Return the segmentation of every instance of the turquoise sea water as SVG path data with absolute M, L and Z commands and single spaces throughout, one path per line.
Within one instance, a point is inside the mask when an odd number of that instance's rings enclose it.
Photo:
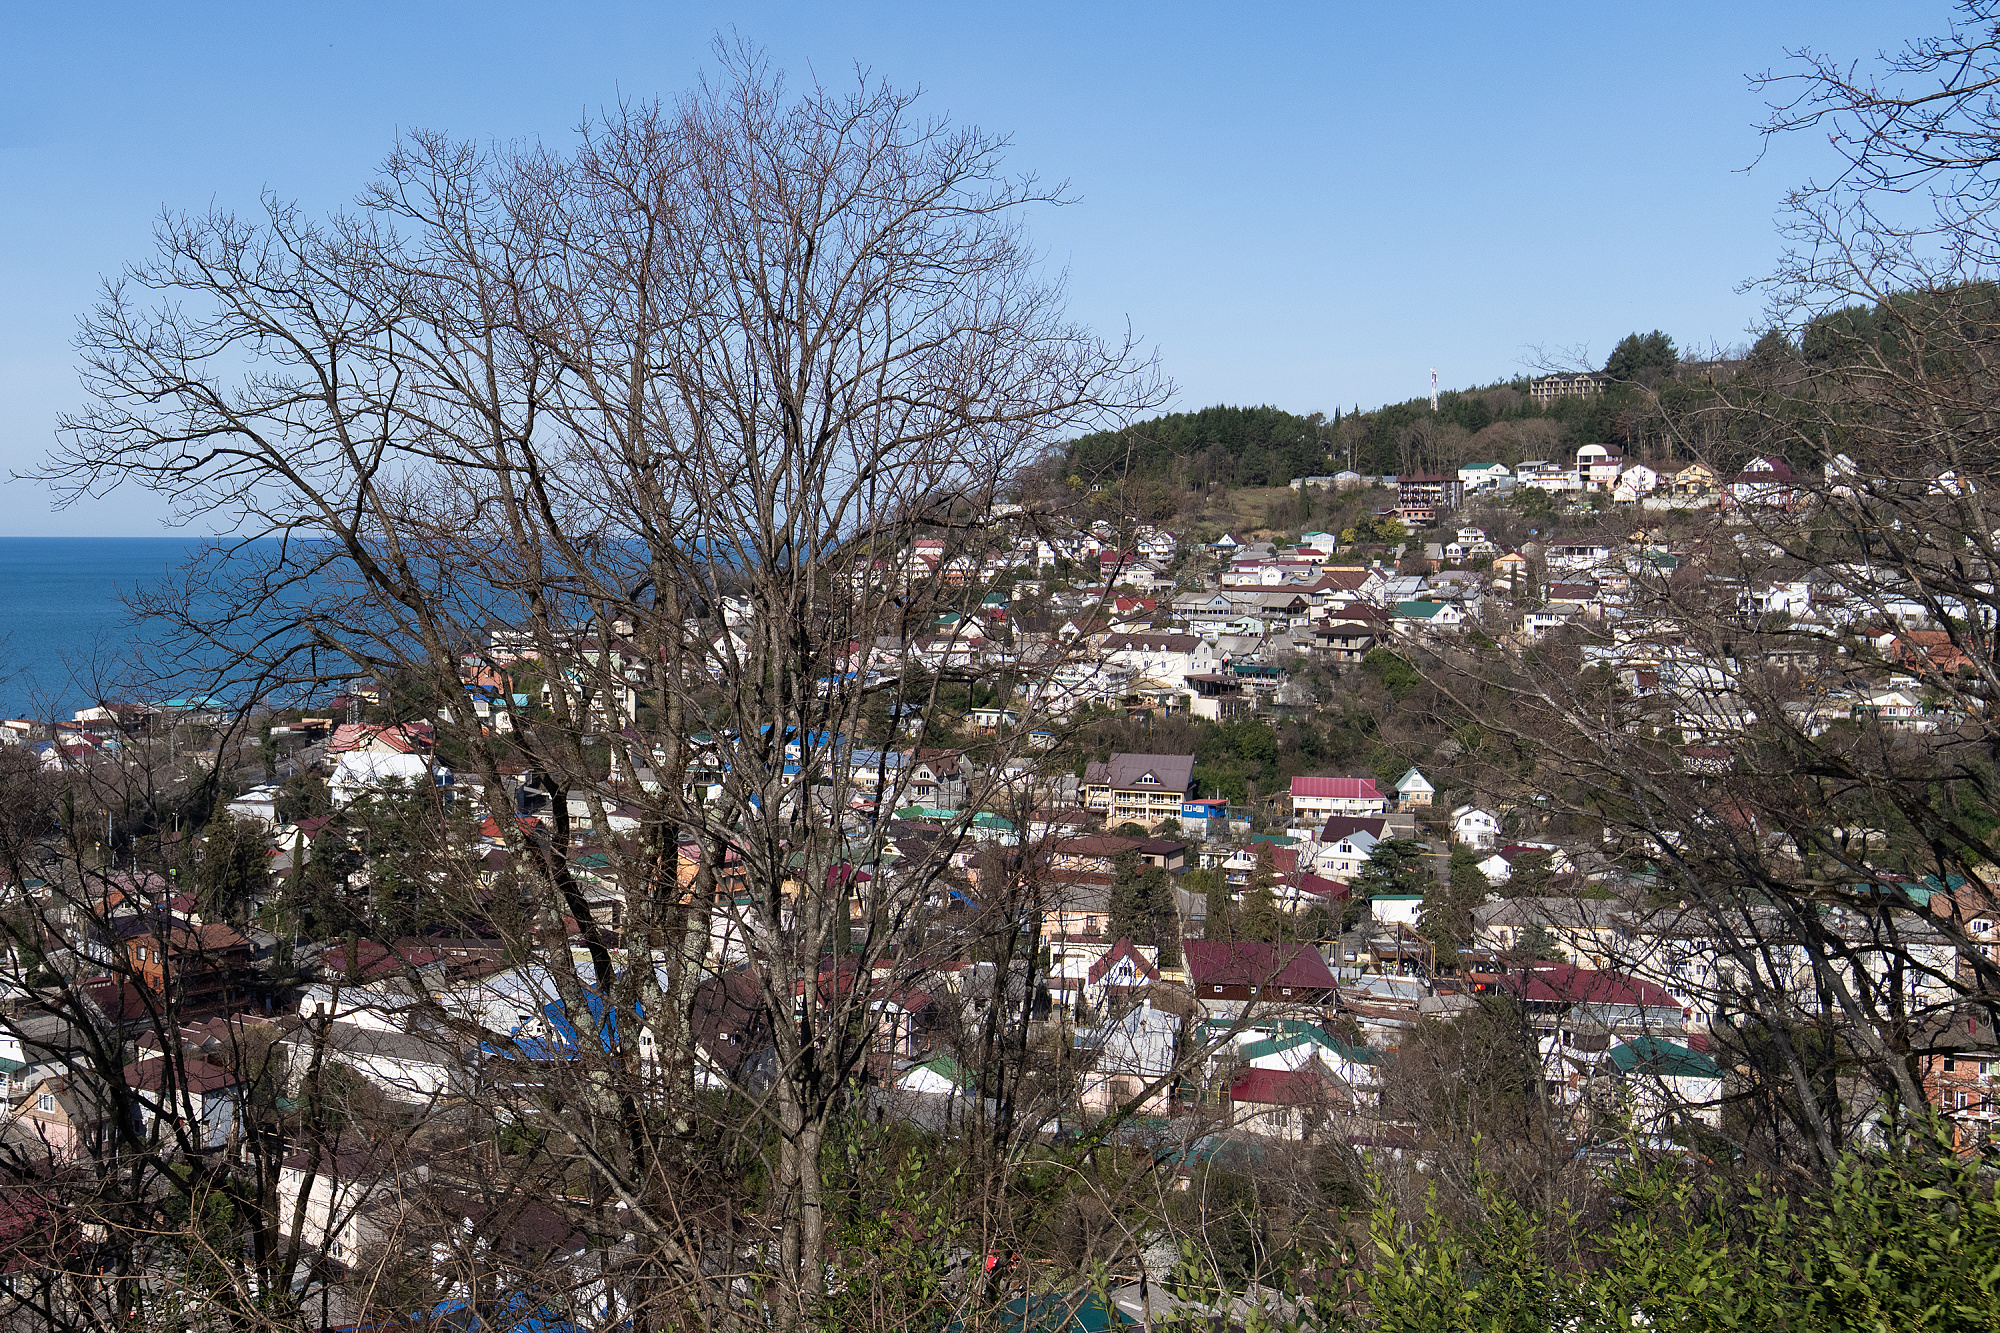
M 63 719 L 94 701 L 99 678 L 114 695 L 126 675 L 123 664 L 146 655 L 145 631 L 134 632 L 120 594 L 161 581 L 201 544 L 201 538 L 165 537 L 113 538 L 40 538 L 0 537 L 0 672 L 0 715 Z

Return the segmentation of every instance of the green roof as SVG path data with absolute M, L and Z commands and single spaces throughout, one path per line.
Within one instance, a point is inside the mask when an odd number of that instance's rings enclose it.
M 972 1089 L 976 1084 L 976 1078 L 947 1052 L 940 1052 L 911 1067 L 910 1073 L 920 1069 L 927 1069 L 962 1089 Z
M 0 1057 L 0 1073 L 9 1076 L 16 1074 L 29 1067 L 27 1062 Z
M 991 829 L 1005 831 L 1012 831 L 1016 828 L 1013 823 L 1005 818 L 989 812 L 981 812 L 975 816 L 972 822 L 974 827 L 984 829 Z
M 1317 1026 L 1300 1020 L 1286 1020 L 1281 1026 L 1281 1035 L 1247 1044 L 1242 1051 L 1246 1059 L 1262 1058 L 1309 1044 L 1324 1048 L 1351 1062 L 1373 1064 L 1378 1057 L 1370 1048 L 1353 1046 L 1333 1037 Z
M 1394 617 L 1408 619 L 1433 619 L 1447 604 L 1443 602 L 1429 601 L 1405 601 L 1396 603 L 1392 613 Z
M 1722 1075 L 1720 1068 L 1710 1057 L 1656 1037 L 1642 1036 L 1621 1044 L 1610 1052 L 1612 1063 L 1621 1071 L 1650 1073 L 1657 1076 L 1719 1079 Z

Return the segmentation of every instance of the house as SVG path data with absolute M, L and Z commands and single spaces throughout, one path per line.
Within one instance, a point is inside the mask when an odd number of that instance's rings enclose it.
M 1193 756 L 1113 753 L 1107 762 L 1088 764 L 1084 777 L 1084 803 L 1087 808 L 1103 813 L 1110 827 L 1129 821 L 1149 830 L 1168 818 L 1178 818 L 1183 802 L 1193 794 Z
M 1624 463 L 1622 451 L 1609 444 L 1587 444 L 1576 450 L 1576 473 L 1580 488 L 1588 492 L 1604 492 L 1613 490 Z
M 1395 784 L 1395 803 L 1400 810 L 1431 806 L 1435 795 L 1435 787 L 1413 766 Z
M 29 1155 L 45 1155 L 59 1163 L 96 1156 L 111 1145 L 111 1125 L 104 1095 L 78 1074 L 46 1077 L 34 1084 L 6 1122 L 5 1137 L 10 1147 Z
M 918 749 L 906 769 L 904 797 L 911 802 L 928 808 L 958 810 L 967 796 L 967 781 L 961 766 L 961 756 L 955 752 L 939 749 Z
M 1159 982 L 1158 947 L 1136 945 L 1127 937 L 1121 937 L 1089 966 L 1085 980 L 1085 999 L 1094 1008 L 1102 1009 L 1108 1001 L 1123 999 Z
M 1176 596 L 1172 604 L 1172 614 L 1176 623 L 1190 625 L 1197 633 L 1207 627 L 1221 624 L 1234 619 L 1240 614 L 1235 604 L 1227 593 L 1220 591 L 1186 593 Z
M 1458 468 L 1458 477 L 1467 492 L 1473 492 L 1495 489 L 1504 481 L 1511 481 L 1512 473 L 1504 463 L 1495 461 L 1463 465 Z
M 1474 939 L 1481 946 L 1505 955 L 1518 949 L 1537 931 L 1548 942 L 1559 946 L 1573 963 L 1604 970 L 1631 961 L 1634 925 L 1631 912 L 1616 900 L 1555 897 L 1518 897 L 1481 905 L 1474 909 Z
M 1077 1045 L 1094 1053 L 1092 1068 L 1082 1078 L 1082 1102 L 1086 1109 L 1104 1114 L 1136 1102 L 1135 1114 L 1150 1116 L 1167 1116 L 1171 1107 L 1172 1082 L 1167 1077 L 1173 1069 L 1181 1024 L 1180 1017 L 1144 1002 L 1094 1029 L 1078 1029 Z
M 1394 633 L 1408 637 L 1455 632 L 1465 623 L 1466 615 L 1462 606 L 1455 602 L 1428 600 L 1398 601 L 1392 609 L 1391 625 Z
M 1788 462 L 1779 456 L 1760 456 L 1750 460 L 1741 471 L 1730 477 L 1724 486 L 1722 502 L 1725 509 L 1738 509 L 1746 507 L 1789 507 L 1797 501 L 1799 494 L 1796 475 Z
M 191 1008 L 235 998 L 248 982 L 254 951 L 249 939 L 223 922 L 194 925 L 170 913 L 153 911 L 116 922 L 125 962 L 136 981 L 156 996 L 171 996 Z
M 175 1127 L 161 1132 L 162 1142 L 210 1151 L 226 1146 L 239 1128 L 238 1107 L 244 1092 L 238 1075 L 223 1060 L 202 1056 L 186 1056 L 172 1060 L 157 1054 L 125 1066 L 124 1081 L 133 1094 L 134 1133 L 150 1137 L 164 1120 Z
M 1385 627 L 1360 620 L 1342 619 L 1313 627 L 1312 642 L 1314 654 L 1341 662 L 1359 662 L 1371 651 L 1382 644 L 1388 637 Z
M 428 1180 L 428 1165 L 420 1161 L 400 1161 L 358 1146 L 339 1151 L 304 1149 L 289 1154 L 280 1163 L 277 1185 L 278 1206 L 272 1212 L 284 1235 L 296 1230 L 301 1243 L 341 1265 L 353 1265 L 387 1239 L 398 1225 L 396 1202 L 404 1196 L 406 1181 Z M 388 1205 L 386 1218 L 376 1215 L 377 1205 Z
M 1381 817 L 1337 816 L 1328 819 L 1315 833 L 1306 851 L 1316 869 L 1325 874 L 1341 879 L 1353 878 L 1367 861 L 1377 843 L 1385 837 L 1385 822 Z
M 1653 1035 L 1641 1035 L 1616 1043 L 1609 1052 L 1608 1062 L 1634 1126 L 1642 1134 L 1662 1134 L 1688 1118 L 1720 1130 L 1724 1073 L 1710 1055 Z
M 283 1040 L 288 1087 L 298 1088 L 316 1060 L 343 1065 L 377 1089 L 388 1101 L 405 1106 L 428 1107 L 445 1098 L 470 1095 L 472 1058 L 469 1047 L 442 1032 L 412 1034 L 346 1022 L 336 1021 L 301 1028 Z
M 1708 494 L 1716 489 L 1717 473 L 1703 462 L 1695 462 L 1658 464 L 1654 466 L 1658 477 L 1658 488 L 1676 496 L 1691 496 Z
M 1578 615 L 1594 620 L 1602 618 L 1604 613 L 1603 597 L 1598 585 L 1592 582 L 1562 583 L 1549 584 L 1545 599 L 1551 609 L 1569 608 Z
M 1290 792 L 1294 819 L 1319 823 L 1332 816 L 1345 815 L 1379 815 L 1385 812 L 1388 800 L 1378 791 L 1374 778 L 1296 777 L 1291 780 Z
M 1451 813 L 1452 836 L 1454 841 L 1476 849 L 1486 849 L 1496 845 L 1500 830 L 1499 820 L 1495 815 L 1474 805 L 1467 804 L 1455 808 Z
M 1232 1055 L 1249 1068 L 1298 1071 L 1315 1065 L 1331 1073 L 1351 1091 L 1377 1086 L 1379 1054 L 1367 1048 L 1354 1046 L 1333 1037 L 1318 1024 L 1289 1018 L 1269 1027 L 1249 1027 L 1234 1040 Z
M 1221 666 L 1221 654 L 1213 642 L 1192 634 L 1156 633 L 1113 634 L 1106 639 L 1100 651 L 1105 662 L 1132 673 L 1134 690 L 1156 687 L 1180 689 L 1189 673 L 1215 672 Z
M 1215 941 L 1188 941 L 1184 944 L 1185 968 L 1196 998 L 1212 1010 L 1256 1002 L 1280 1006 L 1314 1006 L 1333 1003 L 1336 981 L 1317 951 L 1307 944 Z
M 1654 492 L 1660 485 L 1660 474 L 1647 463 L 1627 461 L 1621 470 L 1612 489 L 1614 501 L 1621 503 L 1631 503 Z
M 1352 1092 L 1319 1065 L 1308 1065 L 1298 1070 L 1248 1068 L 1229 1083 L 1224 1096 L 1233 1109 L 1232 1124 L 1236 1129 L 1262 1137 L 1286 1141 L 1310 1141 L 1326 1132 L 1333 1116 L 1352 1112 L 1356 1103 Z
M 335 808 L 343 807 L 357 800 L 401 790 L 434 785 L 445 786 L 451 783 L 451 772 L 438 764 L 428 753 L 378 748 L 356 748 L 338 755 L 329 782 L 329 792 Z

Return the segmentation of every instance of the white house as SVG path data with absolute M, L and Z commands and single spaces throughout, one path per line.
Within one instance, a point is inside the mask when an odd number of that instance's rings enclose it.
M 430 756 L 389 752 L 352 751 L 339 755 L 329 782 L 329 791 L 334 807 L 342 807 L 357 799 L 390 791 L 432 785 L 447 785 L 451 779 L 450 771 L 436 765 Z
M 1396 783 L 1395 790 L 1397 807 L 1405 809 L 1431 805 L 1435 796 L 1435 787 L 1413 765 Z
M 1122 1017 L 1098 1028 L 1078 1030 L 1078 1044 L 1095 1051 L 1094 1067 L 1082 1080 L 1082 1104 L 1092 1111 L 1106 1112 L 1140 1098 L 1149 1085 L 1171 1073 L 1180 1025 L 1179 1017 L 1153 1007 L 1144 1001 Z M 1135 1112 L 1141 1115 L 1165 1114 L 1170 1104 L 1171 1081 L 1165 1081 L 1144 1098 Z
M 1310 845 L 1310 859 L 1318 873 L 1340 880 L 1350 879 L 1359 872 L 1379 840 L 1375 833 L 1365 828 L 1349 829 L 1330 841 L 1316 841 Z
M 1500 829 L 1499 820 L 1495 815 L 1474 805 L 1457 806 L 1451 814 L 1453 840 L 1476 849 L 1488 849 L 1497 845 Z
M 1377 789 L 1375 780 L 1371 778 L 1295 777 L 1290 781 L 1294 819 L 1308 819 L 1316 823 L 1336 815 L 1379 815 L 1385 812 L 1387 800 Z
M 1458 470 L 1458 476 L 1468 492 L 1495 488 L 1503 480 L 1511 479 L 1512 474 L 1505 464 L 1494 461 L 1461 466 Z

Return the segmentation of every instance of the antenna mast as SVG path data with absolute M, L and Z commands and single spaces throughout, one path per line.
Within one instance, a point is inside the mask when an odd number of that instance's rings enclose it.
M 1431 368 L 1431 389 L 1430 408 L 1433 413 L 1437 412 L 1439 404 L 1438 389 L 1438 376 L 1436 368 Z

